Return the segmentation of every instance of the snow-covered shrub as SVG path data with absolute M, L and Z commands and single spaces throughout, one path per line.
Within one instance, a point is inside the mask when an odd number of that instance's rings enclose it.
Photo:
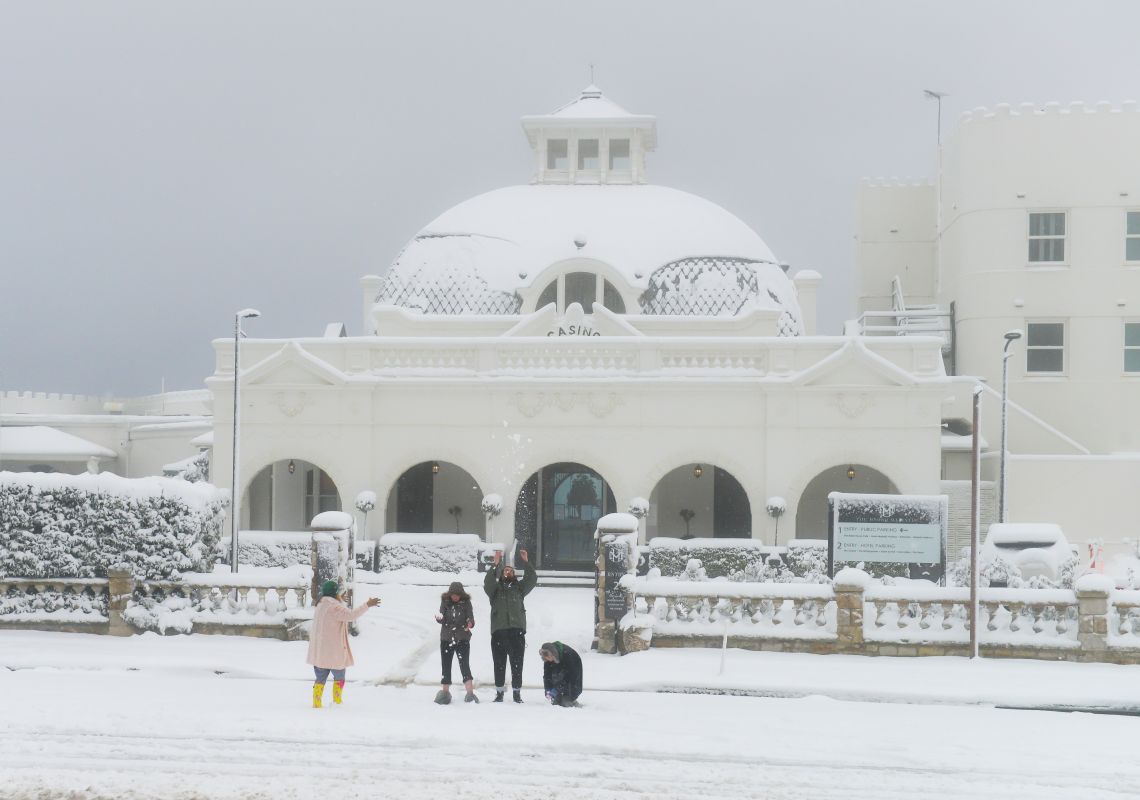
M 497 516 L 502 513 L 503 503 L 502 497 L 498 494 L 492 493 L 484 496 L 481 502 L 481 510 L 489 519 Z
M 279 568 L 310 564 L 311 534 L 295 532 L 262 532 L 243 532 L 239 539 L 239 564 L 254 567 Z
M 76 476 L 38 473 L 0 473 L 0 577 L 104 577 L 109 567 L 123 567 L 142 578 L 178 578 L 183 571 L 208 571 L 213 568 L 215 550 L 221 535 L 226 502 L 224 493 L 209 484 L 166 478 L 125 479 L 109 473 Z
M 737 572 L 742 572 L 752 565 L 763 563 L 765 556 L 760 541 L 749 539 L 692 539 L 684 540 L 659 536 L 650 541 L 650 567 L 660 569 L 662 576 L 679 576 L 691 558 L 699 559 L 710 578 L 730 576 Z
M 205 482 L 209 482 L 210 462 L 210 451 L 204 450 L 193 460 L 188 468 L 176 477 L 191 483 Z
M 678 580 L 689 581 L 707 581 L 708 577 L 700 559 L 690 558 L 687 562 L 685 567 L 678 576 Z
M 995 558 L 979 565 L 979 585 L 985 587 L 992 586 L 1003 586 L 1011 588 L 1020 588 L 1023 583 L 1019 568 L 1009 560 L 1000 555 Z
M 642 497 L 636 497 L 631 499 L 628 505 L 627 512 L 631 514 L 639 520 L 645 518 L 649 512 L 649 501 Z
M 803 582 L 810 583 L 829 583 L 827 556 L 828 550 L 826 540 L 813 540 L 809 539 L 797 540 L 793 539 L 788 544 L 787 550 L 783 557 L 783 563 L 792 576 Z
M 478 558 L 482 544 L 479 536 L 472 534 L 429 533 L 425 534 L 392 533 L 383 536 L 379 541 L 376 558 L 378 572 L 393 570 L 410 567 L 436 572 L 453 574 L 463 571 L 474 571 L 478 569 Z
M 121 614 L 124 620 L 139 630 L 151 630 L 163 635 L 169 632 L 188 634 L 192 632 L 194 610 L 190 600 L 184 597 L 172 595 L 160 599 L 145 597 L 130 602 Z
M 7 592 L 0 596 L 0 617 L 51 615 L 72 618 L 77 617 L 105 618 L 108 612 L 107 597 L 102 588 L 92 587 L 79 592 L 45 589 L 39 591 L 10 586 Z

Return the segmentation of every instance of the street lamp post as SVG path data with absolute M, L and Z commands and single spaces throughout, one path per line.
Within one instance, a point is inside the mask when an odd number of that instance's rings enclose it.
M 1006 469 L 1008 425 L 1008 360 L 1013 354 L 1010 350 L 1011 343 L 1022 337 L 1022 330 L 1012 330 L 1005 333 L 1002 360 L 1001 435 L 1001 444 L 999 478 L 999 507 L 998 522 L 1005 522 L 1007 505 L 1006 498 Z
M 231 505 L 231 572 L 239 572 L 239 542 L 238 531 L 240 524 L 240 510 L 241 494 L 238 479 L 239 474 L 240 382 L 240 339 L 243 334 L 240 323 L 242 319 L 260 317 L 260 312 L 254 309 L 247 308 L 235 313 L 234 336 L 234 388 L 232 456 Z

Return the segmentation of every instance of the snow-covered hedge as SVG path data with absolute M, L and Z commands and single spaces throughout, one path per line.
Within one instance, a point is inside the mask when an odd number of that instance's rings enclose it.
M 649 541 L 650 553 L 649 569 L 658 568 L 662 576 L 670 577 L 682 575 L 691 559 L 699 559 L 708 578 L 728 577 L 735 573 L 758 568 L 763 565 L 768 550 L 756 539 L 680 539 L 664 537 L 657 537 Z
M 242 531 L 239 540 L 239 564 L 244 566 L 274 568 L 283 568 L 298 565 L 309 565 L 312 534 L 307 532 L 265 531 Z M 222 538 L 223 551 L 228 555 L 231 551 L 228 536 Z
M 689 580 L 707 580 L 722 577 L 738 582 L 788 583 L 792 582 L 827 583 L 827 540 L 791 540 L 786 547 L 772 547 L 751 539 L 693 539 L 687 540 L 659 537 L 649 541 L 650 569 L 656 568 L 663 577 L 679 577 Z
M 383 536 L 379 541 L 376 558 L 378 572 L 414 567 L 435 572 L 454 573 L 477 570 L 479 553 L 483 544 L 479 536 L 472 534 L 429 533 L 425 534 L 390 533 Z
M 123 567 L 144 578 L 177 578 L 183 571 L 210 571 L 222 528 L 226 501 L 225 494 L 212 485 L 167 478 L 126 479 L 108 473 L 77 475 L 0 472 L 0 577 L 104 577 L 109 567 Z

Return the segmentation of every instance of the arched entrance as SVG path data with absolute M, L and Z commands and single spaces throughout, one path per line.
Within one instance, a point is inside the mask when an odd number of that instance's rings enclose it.
M 874 468 L 860 464 L 845 464 L 831 467 L 819 474 L 809 482 L 801 495 L 797 508 L 796 525 L 796 539 L 826 539 L 828 535 L 828 495 L 833 492 L 880 494 L 899 494 L 898 489 L 888 477 Z
M 447 461 L 424 461 L 411 467 L 401 474 L 389 492 L 385 525 L 385 532 L 424 533 L 472 533 L 484 537 L 485 521 L 481 508 L 483 494 L 477 482 L 465 469 Z
M 615 510 L 616 504 L 611 489 L 599 473 L 580 463 L 565 462 L 546 466 L 535 473 L 524 483 L 516 504 L 515 529 L 518 549 L 528 549 L 533 564 L 542 569 L 587 571 L 593 569 L 594 559 L 593 536 L 598 518 Z M 522 563 L 516 556 L 516 565 Z
M 330 476 L 319 466 L 301 459 L 282 459 L 261 469 L 248 485 L 243 503 L 244 528 L 251 530 L 307 531 L 314 516 L 322 511 L 342 510 L 342 502 L 338 488 Z
M 647 519 L 646 538 L 658 536 L 680 538 L 712 537 L 721 538 L 750 538 L 752 529 L 752 518 L 749 499 L 741 483 L 729 472 L 714 465 L 691 463 L 672 470 L 657 483 L 650 496 L 650 513 Z

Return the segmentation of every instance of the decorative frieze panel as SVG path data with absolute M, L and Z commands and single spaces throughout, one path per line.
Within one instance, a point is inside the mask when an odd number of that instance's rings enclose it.
M 624 402 L 619 394 L 612 392 L 583 392 L 568 391 L 564 392 L 515 392 L 511 402 L 524 416 L 534 418 L 545 409 L 556 409 L 563 412 L 569 412 L 575 408 L 585 408 L 596 418 L 606 418 L 616 407 Z

